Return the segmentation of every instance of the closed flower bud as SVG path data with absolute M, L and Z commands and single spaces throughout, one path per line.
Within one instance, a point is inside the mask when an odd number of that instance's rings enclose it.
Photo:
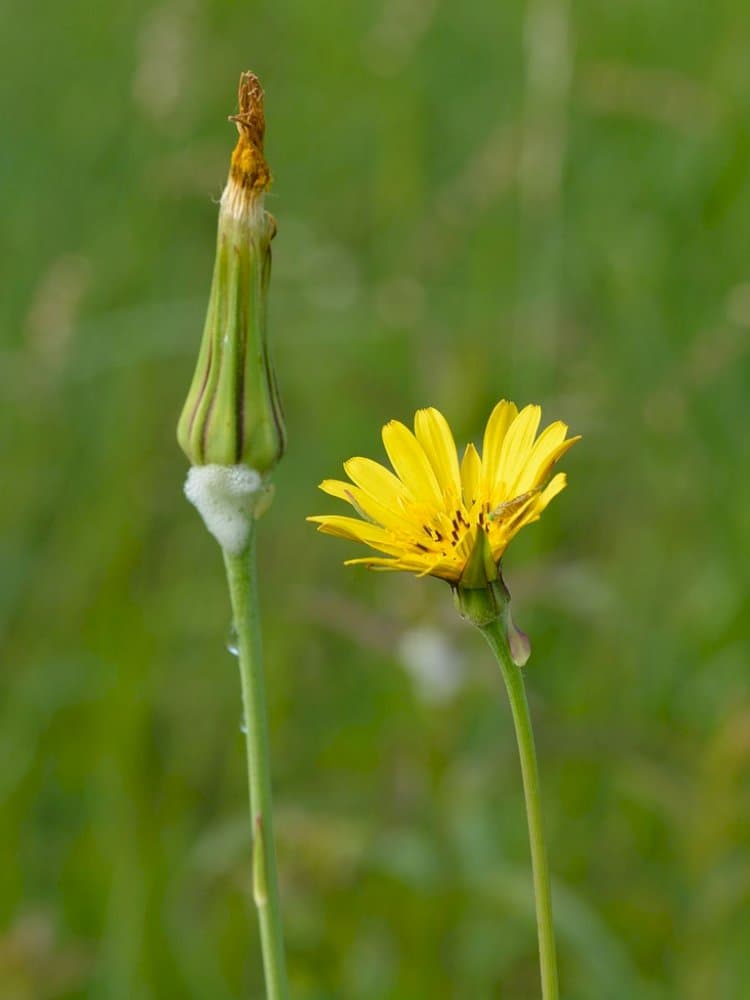
M 262 474 L 270 471 L 284 453 L 285 437 L 283 417 L 267 342 L 267 294 L 271 265 L 271 243 L 276 227 L 272 216 L 264 210 L 264 197 L 272 179 L 263 152 L 264 129 L 263 92 L 257 79 L 252 73 L 243 73 L 239 84 L 239 113 L 231 118 L 239 130 L 239 139 L 232 156 L 228 180 L 221 199 L 215 264 L 204 332 L 194 377 L 178 424 L 177 439 L 192 465 L 246 465 Z

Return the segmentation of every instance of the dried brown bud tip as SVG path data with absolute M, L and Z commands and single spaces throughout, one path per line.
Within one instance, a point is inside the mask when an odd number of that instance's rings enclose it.
M 271 176 L 263 151 L 265 127 L 264 104 L 264 92 L 257 77 L 252 72 L 248 71 L 241 74 L 238 92 L 239 113 L 228 117 L 238 126 L 239 140 L 232 155 L 230 171 L 230 179 L 243 189 L 261 192 L 267 190 L 271 182 Z

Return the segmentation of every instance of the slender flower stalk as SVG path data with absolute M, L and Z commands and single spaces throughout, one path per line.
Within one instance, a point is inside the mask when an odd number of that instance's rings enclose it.
M 351 482 L 324 480 L 321 490 L 350 504 L 360 518 L 321 514 L 308 518 L 324 532 L 360 542 L 383 554 L 348 560 L 346 564 L 362 564 L 375 570 L 410 571 L 422 576 L 433 575 L 450 583 L 459 614 L 479 628 L 498 659 L 511 705 L 520 758 L 530 840 L 537 920 L 543 1000 L 558 1000 L 558 985 L 550 885 L 542 824 L 539 780 L 532 728 L 521 671 L 531 652 L 528 638 L 515 627 L 510 612 L 510 596 L 502 576 L 501 561 L 509 541 L 526 525 L 538 520 L 548 504 L 567 485 L 564 473 L 552 474 L 553 467 L 578 439 L 567 437 L 568 426 L 558 420 L 537 436 L 542 412 L 538 406 L 528 406 L 519 412 L 514 403 L 503 400 L 494 408 L 485 430 L 482 455 L 469 443 L 459 464 L 453 435 L 445 418 L 434 408 L 417 411 L 413 432 L 395 420 L 383 427 L 383 442 L 394 472 L 367 458 L 352 458 L 343 465 Z
M 262 654 L 255 551 L 256 530 L 252 526 L 246 550 L 236 555 L 224 550 L 224 557 L 236 631 L 242 693 L 244 727 L 245 731 L 251 819 L 254 837 L 253 858 L 253 892 L 259 920 L 264 969 L 269 1000 L 284 1000 L 288 994 L 273 826 L 269 740 Z
M 242 73 L 239 89 L 239 113 L 229 119 L 236 123 L 239 134 L 219 212 L 216 258 L 205 326 L 196 369 L 178 425 L 178 441 L 192 464 L 184 490 L 223 550 L 237 640 L 246 744 L 253 850 L 253 893 L 258 914 L 267 1000 L 285 1000 L 289 997 L 274 841 L 269 736 L 265 696 L 256 569 L 256 521 L 267 508 L 274 492 L 269 475 L 284 451 L 285 433 L 276 383 L 267 343 L 266 302 L 271 263 L 270 244 L 276 228 L 273 218 L 264 210 L 264 195 L 272 179 L 262 151 L 265 125 L 262 88 L 253 73 Z
M 480 629 L 498 661 L 509 698 L 519 752 L 526 807 L 533 872 L 542 994 L 543 1000 L 558 1000 L 558 979 L 549 872 L 542 820 L 540 786 L 534 738 L 522 672 L 512 657 L 505 628 L 496 620 Z

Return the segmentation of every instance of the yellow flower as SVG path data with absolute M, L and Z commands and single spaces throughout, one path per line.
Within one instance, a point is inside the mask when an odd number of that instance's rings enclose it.
M 493 409 L 484 434 L 482 458 L 470 442 L 459 465 L 454 438 L 445 417 L 435 408 L 420 409 L 415 415 L 414 433 L 395 419 L 384 426 L 381 437 L 395 473 L 373 460 L 356 456 L 343 464 L 351 483 L 328 479 L 319 485 L 324 492 L 350 503 L 361 519 L 330 514 L 309 517 L 323 532 L 360 542 L 386 555 L 347 560 L 346 565 L 363 564 L 372 569 L 412 571 L 458 583 L 475 549 L 476 541 L 483 532 L 482 544 L 497 565 L 510 541 L 522 527 L 538 519 L 547 505 L 567 484 L 564 472 L 549 477 L 554 465 L 580 437 L 566 438 L 568 426 L 557 420 L 537 436 L 542 408 L 530 404 L 519 412 L 514 403 L 503 400 Z

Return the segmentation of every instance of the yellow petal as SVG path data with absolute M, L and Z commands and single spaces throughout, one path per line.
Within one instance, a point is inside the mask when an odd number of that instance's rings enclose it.
M 532 404 L 527 406 L 517 415 L 508 429 L 501 446 L 496 470 L 488 469 L 487 473 L 491 487 L 493 506 L 510 497 L 509 486 L 514 483 L 528 458 L 541 417 L 541 407 Z
M 423 566 L 423 561 L 416 559 L 412 560 L 407 556 L 401 556 L 397 558 L 390 558 L 370 556 L 347 560 L 343 564 L 347 566 L 356 565 L 364 565 L 371 569 L 392 570 L 403 570 L 418 573 L 422 572 Z
M 509 506 L 505 517 L 499 516 L 491 522 L 490 539 L 493 555 L 496 560 L 500 558 L 511 539 L 526 525 L 538 519 L 540 515 L 539 509 L 540 495 L 535 492 L 529 494 L 517 504 Z
M 488 485 L 492 484 L 495 471 L 499 468 L 500 457 L 500 451 L 508 429 L 518 414 L 516 404 L 503 399 L 494 408 L 487 423 L 482 448 L 482 462 L 486 473 L 489 478 Z
M 423 448 L 409 429 L 400 422 L 394 420 L 383 426 L 382 437 L 386 451 L 396 473 L 415 499 L 437 506 L 442 506 L 442 496 L 435 474 Z
M 526 460 L 519 468 L 515 479 L 507 484 L 508 494 L 512 496 L 520 494 L 538 485 L 543 470 L 551 464 L 548 460 L 553 452 L 564 441 L 568 426 L 561 422 L 555 422 L 547 427 L 536 440 Z
M 565 488 L 567 481 L 566 473 L 557 473 L 542 492 L 533 491 L 528 497 L 518 508 L 514 509 L 512 515 L 506 520 L 499 519 L 493 523 L 490 537 L 494 558 L 500 558 L 511 539 L 524 527 L 539 520 L 543 511 L 552 499 Z
M 517 478 L 507 485 L 509 495 L 516 495 L 543 485 L 550 473 L 553 466 L 580 438 L 579 436 L 565 440 L 568 426 L 559 421 L 547 427 L 535 442 L 525 463 L 519 468 Z
M 452 432 L 445 417 L 435 408 L 427 408 L 416 411 L 414 425 L 416 438 L 421 445 L 431 465 L 438 483 L 442 487 L 444 492 L 451 492 L 457 496 L 460 496 L 460 478 L 456 447 Z
M 319 484 L 319 488 L 327 494 L 346 501 L 354 506 L 354 502 L 362 492 L 355 486 L 344 481 L 334 480 L 324 480 Z
M 445 560 L 432 561 L 403 556 L 399 558 L 368 557 L 346 560 L 344 566 L 362 565 L 375 570 L 396 570 L 412 572 L 420 576 L 432 575 L 455 583 L 461 575 L 462 566 L 458 563 Z
M 335 480 L 324 480 L 319 487 L 323 492 L 349 503 L 363 519 L 394 529 L 400 530 L 411 526 L 411 522 L 405 520 L 395 505 L 386 506 L 373 498 L 363 490 L 357 486 L 347 482 Z
M 562 442 L 549 456 L 545 464 L 539 471 L 537 478 L 537 485 L 541 486 L 545 481 L 549 475 L 553 467 L 570 449 L 574 444 L 581 440 L 581 435 L 577 435 Z
M 354 518 L 337 515 L 317 515 L 309 517 L 305 520 L 318 524 L 318 531 L 339 537 L 363 543 L 388 554 L 398 555 L 402 550 L 402 546 L 394 542 L 393 536 L 382 527 Z
M 539 503 L 540 511 L 545 509 L 551 500 L 561 492 L 567 486 L 567 475 L 561 472 L 556 474 L 550 481 L 541 494 L 539 498 Z
M 469 509 L 480 496 L 482 468 L 482 461 L 473 443 L 469 443 L 465 450 L 461 466 L 461 479 L 464 505 Z
M 343 561 L 345 566 L 362 565 L 375 570 L 404 570 L 400 559 L 395 558 L 373 557 L 362 557 Z
M 408 498 L 408 492 L 400 480 L 389 470 L 381 464 L 368 458 L 354 457 L 344 463 L 344 470 L 353 482 L 378 502 L 389 507 L 398 507 L 401 500 Z

